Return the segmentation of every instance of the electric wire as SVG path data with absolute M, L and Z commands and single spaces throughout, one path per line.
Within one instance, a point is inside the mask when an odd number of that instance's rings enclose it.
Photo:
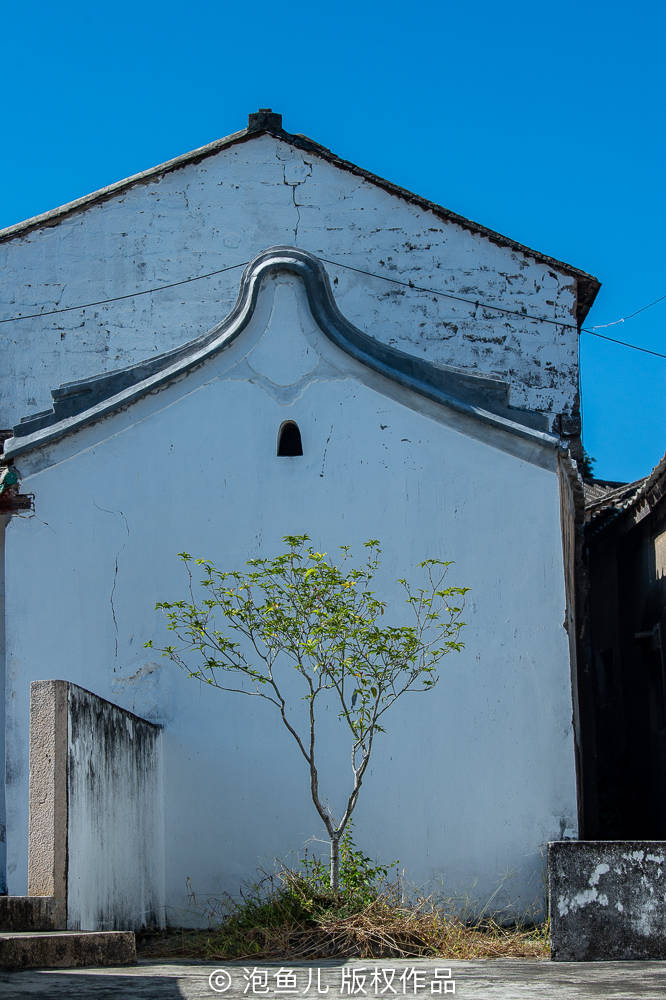
M 543 317 L 538 317 L 521 311 L 486 303 L 478 299 L 473 299 L 452 293 L 417 285 L 410 281 L 403 281 L 399 279 L 369 271 L 346 264 L 329 260 L 325 258 L 319 258 L 325 263 L 344 268 L 358 273 L 377 278 L 414 290 L 447 298 L 473 305 L 477 308 L 489 309 L 509 315 L 515 315 L 526 319 L 572 329 L 578 329 L 578 325 Z
M 592 329 L 581 327 L 581 332 L 584 332 L 603 340 L 623 346 L 644 353 L 657 357 L 666 358 L 666 354 L 659 352 L 612 337 L 601 334 Z
M 592 330 L 596 330 L 605 328 L 623 323 L 628 320 L 633 318 L 644 311 L 653 307 L 666 299 L 666 294 L 665 294 L 650 302 L 624 317 L 610 323 L 606 324 L 595 325 Z
M 590 328 L 545 317 L 540 317 L 517 310 L 513 310 L 440 290 L 433 289 L 372 272 L 323 258 L 320 258 L 323 262 L 340 267 L 426 293 L 467 303 L 479 308 L 492 310 L 537 322 L 553 325 L 566 329 L 579 330 L 601 339 L 661 358 L 666 358 L 666 354 L 620 340 L 597 332 L 597 328 Z M 666 299 L 666 295 L 642 307 L 624 319 L 628 319 Z
M 100 300 L 64 307 L 60 307 L 50 310 L 0 319 L 0 323 L 5 323 L 44 317 L 110 303 L 153 293 L 224 273 L 231 270 L 246 266 L 248 262 L 241 262 L 207 273 L 193 276 L 177 281 Z
M 321 257 L 322 262 L 420 292 L 446 298 L 474 306 L 475 310 L 484 309 L 518 317 L 522 319 L 586 333 L 597 338 L 657 357 L 666 358 L 666 354 L 599 333 L 599 329 L 622 323 L 666 300 L 666 294 L 648 303 L 624 317 L 611 323 L 595 327 L 585 327 L 548 317 L 539 316 L 456 294 L 451 292 L 418 285 L 411 281 L 406 281 Z M 99 300 L 32 313 L 0 318 L 0 324 L 41 318 L 112 303 L 158 292 L 222 274 L 246 266 L 249 262 L 245 261 L 199 275 L 195 275 L 173 282 Z

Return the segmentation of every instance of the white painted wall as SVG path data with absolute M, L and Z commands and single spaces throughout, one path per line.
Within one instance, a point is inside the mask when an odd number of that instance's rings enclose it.
M 185 588 L 177 551 L 213 558 L 222 568 L 240 566 L 251 556 L 279 551 L 283 534 L 307 532 L 320 549 L 380 537 L 385 547 L 381 589 L 395 604 L 399 591 L 392 582 L 428 555 L 455 560 L 451 581 L 469 587 L 465 652 L 442 661 L 442 680 L 434 693 L 403 698 L 389 717 L 355 815 L 357 840 L 372 856 L 387 862 L 399 858 L 411 885 L 446 895 L 459 891 L 484 900 L 503 882 L 498 900 L 520 910 L 543 899 L 543 844 L 575 829 L 576 797 L 557 476 L 553 454 L 462 418 L 365 369 L 333 346 L 315 327 L 298 278 L 284 276 L 265 281 L 251 324 L 230 348 L 173 385 L 53 446 L 20 458 L 24 489 L 36 495 L 36 517 L 12 519 L 7 532 L 8 850 L 10 892 L 24 892 L 26 873 L 28 696 L 30 679 L 47 676 L 66 678 L 165 726 L 165 784 L 167 917 L 173 924 L 198 918 L 187 908 L 186 877 L 201 898 L 237 888 L 277 856 L 292 861 L 310 837 L 324 832 L 309 799 L 304 763 L 268 704 L 203 688 L 143 646 L 145 639 L 168 640 L 155 600 L 178 598 Z M 321 783 L 338 808 L 348 785 L 346 756 L 335 734 L 335 713 L 327 713 L 322 743 L 330 754 Z M 277 428 L 286 417 L 297 420 L 303 437 L 304 457 L 284 460 L 275 456 Z M 360 310 L 367 291 L 347 284 L 344 307 Z M 263 140 L 241 148 L 240 156 L 274 145 Z
M 0 243 L 0 316 L 26 314 L 125 294 L 248 261 L 267 246 L 286 243 L 352 266 L 535 315 L 571 322 L 576 300 L 572 279 L 517 251 L 501 247 L 326 162 L 265 134 L 144 183 L 58 223 Z M 513 387 L 512 404 L 555 414 L 573 409 L 577 388 L 577 332 L 480 309 L 327 265 L 341 311 L 355 324 L 378 339 L 431 360 L 504 375 Z M 3 363 L 0 373 L 0 427 L 11 427 L 25 414 L 50 407 L 50 390 L 61 383 L 121 367 L 187 341 L 210 329 L 228 313 L 235 299 L 240 272 L 236 271 L 134 299 L 0 327 Z
M 68 695 L 67 924 L 70 929 L 97 930 L 120 930 L 164 925 L 164 833 L 161 732 L 145 721 L 77 686 L 69 685 Z

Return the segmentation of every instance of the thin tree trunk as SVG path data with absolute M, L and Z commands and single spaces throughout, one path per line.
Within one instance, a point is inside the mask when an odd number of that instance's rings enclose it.
M 336 895 L 339 891 L 339 837 L 331 837 L 330 866 L 330 888 Z

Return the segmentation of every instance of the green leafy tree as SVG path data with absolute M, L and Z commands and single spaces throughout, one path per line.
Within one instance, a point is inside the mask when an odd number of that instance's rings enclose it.
M 331 840 L 330 885 L 334 892 L 339 892 L 339 843 L 355 807 L 377 734 L 384 731 L 384 715 L 404 693 L 431 690 L 438 681 L 437 665 L 444 655 L 462 648 L 459 633 L 464 624 L 460 619 L 467 587 L 444 586 L 449 563 L 431 558 L 419 564 L 425 579 L 419 588 L 401 579 L 411 623 L 402 625 L 384 623 L 386 604 L 369 588 L 379 566 L 381 550 L 378 540 L 366 541 L 367 559 L 361 566 L 350 566 L 350 548 L 344 545 L 339 566 L 308 544 L 308 535 L 284 537 L 288 550 L 277 557 L 250 560 L 245 571 L 220 571 L 208 560 L 181 553 L 189 578 L 189 599 L 156 604 L 166 614 L 168 629 L 175 633 L 179 643 L 161 649 L 190 676 L 224 691 L 259 697 L 273 704 L 307 764 L 311 798 Z M 317 729 L 318 709 L 327 696 L 336 699 L 339 718 L 350 733 L 352 782 L 346 805 L 337 818 L 319 788 Z M 287 699 L 284 671 L 295 670 L 302 680 L 306 711 L 302 720 Z M 195 599 L 192 565 L 201 567 L 201 599 Z

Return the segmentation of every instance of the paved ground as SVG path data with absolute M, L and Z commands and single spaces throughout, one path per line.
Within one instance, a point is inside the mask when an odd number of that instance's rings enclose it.
M 408 960 L 329 962 L 251 966 L 189 962 L 156 963 L 144 961 L 130 968 L 9 972 L 0 971 L 0 1000 L 26 1000 L 39 997 L 45 1000 L 88 1000 L 210 1000 L 216 996 L 238 999 L 266 996 L 271 999 L 305 997 L 309 1000 L 337 1000 L 349 997 L 371 998 L 453 996 L 469 1000 L 585 1000 L 596 997 L 600 1000 L 643 1000 L 666 997 L 666 962 L 555 963 L 526 960 L 437 961 L 412 959 Z

